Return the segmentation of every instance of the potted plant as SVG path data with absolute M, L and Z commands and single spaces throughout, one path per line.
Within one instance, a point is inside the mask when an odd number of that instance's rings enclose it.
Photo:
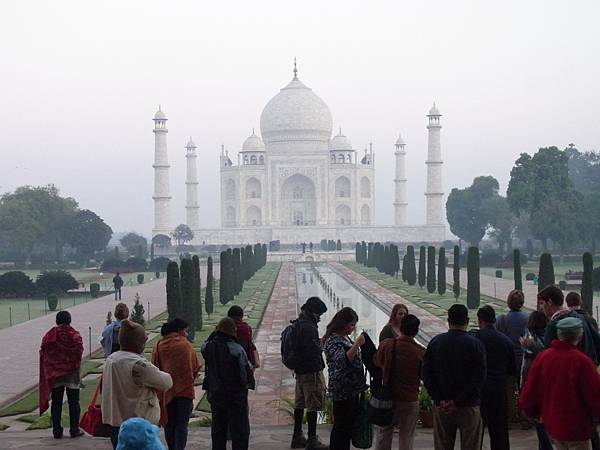
M 418 400 L 419 404 L 419 418 L 421 425 L 425 428 L 433 428 L 433 401 L 427 390 L 423 384 L 421 387 Z

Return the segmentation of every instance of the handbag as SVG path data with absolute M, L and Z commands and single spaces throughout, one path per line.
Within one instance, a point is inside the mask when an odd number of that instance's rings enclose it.
M 392 424 L 393 420 L 394 407 L 391 389 L 391 376 L 395 370 L 396 348 L 396 341 L 395 339 L 392 349 L 392 359 L 390 369 L 390 374 L 387 385 L 383 384 L 376 386 L 371 385 L 371 397 L 367 406 L 367 415 L 370 423 L 380 426 L 388 426 Z
M 82 430 L 95 437 L 110 437 L 110 427 L 102 423 L 102 417 L 101 406 L 96 404 L 97 398 L 101 388 L 102 382 L 102 377 L 100 377 L 98 384 L 87 410 L 82 417 L 79 425 Z
M 370 449 L 373 442 L 373 429 L 368 417 L 367 410 L 369 402 L 367 398 L 367 391 L 365 390 L 361 392 L 359 402 L 359 409 L 353 429 L 351 438 L 352 444 L 355 448 L 364 449 Z

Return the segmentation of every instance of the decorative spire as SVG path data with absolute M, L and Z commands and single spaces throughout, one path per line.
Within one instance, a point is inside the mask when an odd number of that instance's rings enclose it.
M 252 136 L 255 136 L 255 129 L 253 126 L 252 131 Z
M 294 67 L 293 71 L 294 75 L 294 79 L 297 80 L 297 61 L 295 56 L 294 58 Z
M 339 126 L 339 134 L 341 137 L 342 133 L 341 126 Z

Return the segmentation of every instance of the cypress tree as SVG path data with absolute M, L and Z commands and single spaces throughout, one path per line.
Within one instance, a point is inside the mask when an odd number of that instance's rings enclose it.
M 227 290 L 231 282 L 229 278 L 230 272 L 227 251 L 222 251 L 220 254 L 220 269 L 219 292 L 219 300 L 221 304 L 225 305 L 228 301 L 229 293 L 228 295 Z
M 390 260 L 391 262 L 390 253 L 390 247 L 388 246 L 384 246 L 383 251 L 383 256 L 381 264 L 381 272 L 382 272 L 388 275 L 390 274 Z
M 213 275 L 213 261 L 210 255 L 207 260 L 207 276 L 205 298 L 205 310 L 208 316 L 212 314 L 214 310 L 214 305 L 213 286 L 214 282 Z
M 446 291 L 446 263 L 445 248 L 441 247 L 439 250 L 438 259 L 438 273 L 437 286 L 439 295 L 444 295 Z
M 523 291 L 522 278 L 521 260 L 520 253 L 520 249 L 514 249 L 513 254 L 513 259 L 514 281 L 514 289 Z
M 367 248 L 367 258 L 366 263 L 367 267 L 373 267 L 373 243 L 371 242 L 369 242 Z
M 435 247 L 429 246 L 427 249 L 427 272 L 426 276 L 427 292 L 431 293 L 435 292 L 436 288 L 436 275 L 435 252 Z
M 336 243 L 336 249 L 337 251 L 341 251 L 342 249 L 342 244 L 340 239 L 338 239 Z
M 246 246 L 247 262 L 247 270 L 246 274 L 247 276 L 246 280 L 249 280 L 253 275 L 254 274 L 253 269 L 253 256 L 252 247 L 249 245 Z
M 480 305 L 480 273 L 479 250 L 477 247 L 469 247 L 468 251 L 467 266 L 467 305 L 469 309 L 477 309 Z
M 590 252 L 585 252 L 582 257 L 583 261 L 583 275 L 582 280 L 581 295 L 583 304 L 583 308 L 588 314 L 593 315 L 593 258 Z
M 418 281 L 419 287 L 423 288 L 425 286 L 426 282 L 426 249 L 423 245 L 420 248 L 419 258 L 418 277 Z
M 176 261 L 170 261 L 167 266 L 166 295 L 167 301 L 168 321 L 176 318 L 180 310 L 181 298 L 179 271 L 179 267 Z
M 404 282 L 408 281 L 407 280 L 407 255 L 406 253 L 403 257 L 401 271 L 401 280 Z
M 232 282 L 232 286 L 234 291 L 234 295 L 238 295 L 241 291 L 244 281 L 243 276 L 241 272 L 240 249 L 239 248 L 235 248 L 232 255 L 233 257 L 233 269 L 232 273 L 233 277 Z
M 454 247 L 453 278 L 453 292 L 456 300 L 460 295 L 460 247 L 457 245 L 455 245 Z
M 150 248 L 150 261 L 152 261 L 154 260 L 154 256 L 155 250 L 154 243 L 151 243 Z
M 262 251 L 263 261 L 262 265 L 265 266 L 267 262 L 267 248 L 266 244 L 263 244 L 262 247 Z
M 228 285 L 226 291 L 225 290 L 226 296 L 226 304 L 233 300 L 234 296 L 233 275 L 233 250 L 230 248 L 228 248 L 226 253 L 227 255 L 227 263 L 228 261 L 227 267 L 228 271 L 227 276 Z
M 199 258 L 196 254 L 192 258 L 194 274 L 194 298 L 193 302 L 194 310 L 194 331 L 201 331 L 203 327 L 202 298 L 201 300 L 201 286 L 200 263 Z M 195 336 L 192 336 L 191 338 L 192 342 Z
M 548 253 L 543 253 L 540 257 L 539 265 L 538 286 L 538 292 L 547 286 L 555 284 L 555 279 L 553 265 L 552 256 Z
M 254 256 L 253 260 L 254 270 L 254 275 L 262 266 L 260 262 L 261 258 L 260 255 L 261 245 L 259 244 L 255 244 L 253 248 L 253 252 Z
M 185 258 L 181 261 L 180 268 L 181 303 L 181 310 L 176 316 L 181 318 L 185 318 L 189 321 L 191 334 L 193 335 L 195 330 L 194 317 L 195 283 L 194 266 L 190 258 Z M 194 338 L 190 336 L 190 341 Z
M 406 273 L 405 277 L 409 285 L 415 285 L 417 280 L 416 266 L 414 248 L 411 244 L 407 247 L 406 260 Z
M 361 257 L 360 253 L 361 249 L 360 243 L 357 242 L 355 248 L 355 261 L 356 263 L 360 263 L 361 261 Z

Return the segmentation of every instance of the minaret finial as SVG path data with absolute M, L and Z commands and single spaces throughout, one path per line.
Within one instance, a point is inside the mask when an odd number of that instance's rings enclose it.
M 252 134 L 254 137 L 255 133 L 255 129 L 253 126 L 252 130 Z
M 339 135 L 342 135 L 341 125 L 340 127 L 339 125 Z
M 294 75 L 294 79 L 297 79 L 297 61 L 295 56 L 294 58 L 294 69 L 293 71 Z

